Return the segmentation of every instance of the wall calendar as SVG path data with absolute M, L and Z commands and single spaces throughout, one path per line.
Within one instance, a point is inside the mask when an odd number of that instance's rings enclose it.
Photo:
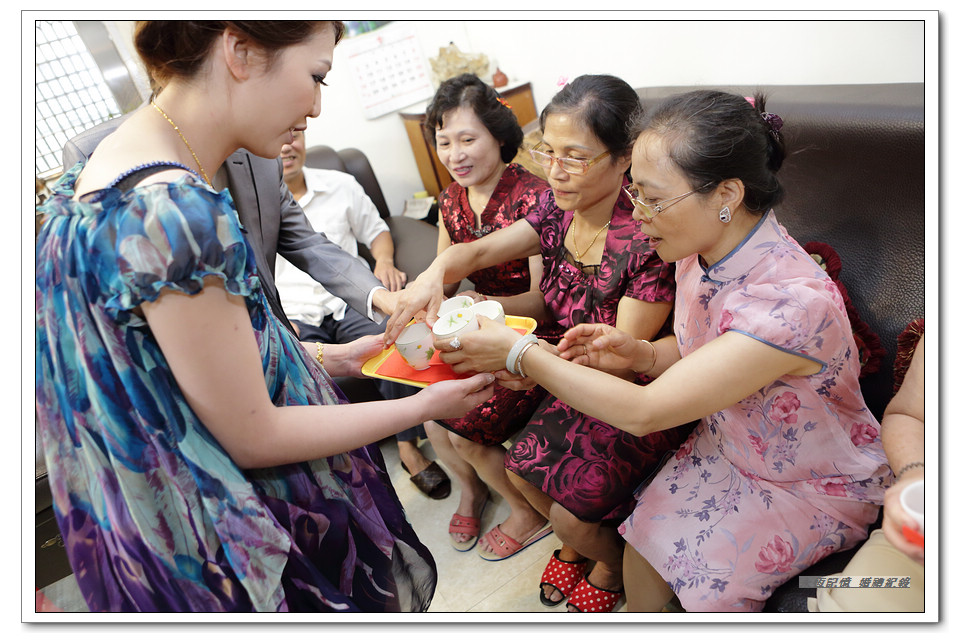
M 355 37 L 345 38 L 338 46 L 338 58 L 346 60 L 366 118 L 372 119 L 413 104 L 430 99 L 434 93 L 427 60 L 423 54 L 414 27 L 400 23 L 392 23 L 373 31 Z

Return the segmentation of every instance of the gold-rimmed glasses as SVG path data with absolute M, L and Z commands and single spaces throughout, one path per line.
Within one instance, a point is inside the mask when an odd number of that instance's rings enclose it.
M 528 151 L 534 162 L 541 166 L 549 169 L 555 161 L 565 173 L 581 175 L 585 174 L 590 167 L 610 154 L 609 150 L 591 159 L 587 160 L 575 159 L 567 157 L 557 157 L 542 151 L 538 149 L 539 145 Z
M 652 219 L 663 211 L 679 202 L 690 195 L 703 190 L 713 185 L 713 181 L 698 188 L 696 188 L 686 193 L 666 199 L 654 204 L 645 203 L 641 198 L 641 194 L 638 188 L 634 185 L 623 186 L 623 190 L 627 195 L 634 206 L 640 209 L 642 214 L 648 219 Z

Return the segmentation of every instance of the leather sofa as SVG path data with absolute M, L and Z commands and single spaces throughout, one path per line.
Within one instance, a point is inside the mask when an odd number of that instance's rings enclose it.
M 860 383 L 870 409 L 879 420 L 891 396 L 897 337 L 912 320 L 924 316 L 925 242 L 924 88 L 923 83 L 872 85 L 767 86 L 760 88 L 767 97 L 767 111 L 778 114 L 785 122 L 782 130 L 790 155 L 779 173 L 786 189 L 785 201 L 776 208 L 778 219 L 799 243 L 820 242 L 833 246 L 843 263 L 839 277 L 860 317 L 878 336 L 886 353 L 877 372 L 863 376 Z M 780 587 L 766 603 L 766 612 L 807 612 L 807 598 L 815 595 L 815 589 L 801 589 L 796 577 Z M 855 550 L 830 555 L 806 571 L 804 576 L 821 576 L 841 571 Z M 637 89 L 645 109 L 651 111 L 664 97 L 695 87 L 651 87 Z M 757 87 L 714 87 L 746 96 L 756 95 Z

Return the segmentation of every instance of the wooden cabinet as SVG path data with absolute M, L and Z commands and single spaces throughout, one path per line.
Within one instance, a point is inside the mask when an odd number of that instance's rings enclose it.
M 425 191 L 435 198 L 453 179 L 440 162 L 435 150 L 426 137 L 423 128 L 426 105 L 422 105 L 422 109 L 400 114 L 412 148 Z M 499 93 L 514 111 L 522 127 L 536 120 L 539 115 L 535 106 L 530 83 L 526 83 L 500 91 Z

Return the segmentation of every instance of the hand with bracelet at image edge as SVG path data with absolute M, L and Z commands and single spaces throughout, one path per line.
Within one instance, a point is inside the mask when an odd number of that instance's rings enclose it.
M 900 501 L 900 496 L 903 490 L 911 483 L 924 480 L 924 468 L 913 468 L 903 473 L 885 492 L 883 512 L 882 529 L 888 541 L 896 548 L 912 559 L 920 563 L 924 563 L 924 546 L 908 541 L 902 530 L 905 525 L 919 532 L 919 526 L 916 521 L 905 512 Z

